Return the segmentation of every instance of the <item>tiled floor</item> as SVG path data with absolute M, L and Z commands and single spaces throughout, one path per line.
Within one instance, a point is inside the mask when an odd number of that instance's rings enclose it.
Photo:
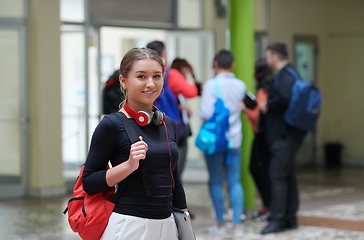
M 321 209 L 308 211 L 301 211 L 300 214 L 302 216 L 311 216 L 327 218 L 331 218 L 344 220 L 357 221 L 364 221 L 364 201 L 360 201 L 362 202 L 349 203 L 334 205 L 325 207 Z M 363 229 L 364 231 L 364 227 L 363 225 Z
M 247 218 L 245 222 L 245 236 L 238 239 L 247 240 L 261 239 L 266 240 L 333 240 L 364 240 L 364 169 L 346 168 L 340 170 L 312 169 L 299 169 L 298 176 L 300 187 L 300 193 L 301 205 L 299 215 L 305 217 L 310 217 L 320 219 L 329 219 L 347 221 L 353 221 L 359 224 L 363 223 L 361 231 L 352 231 L 307 225 L 316 225 L 315 221 L 309 222 L 305 227 L 301 225 L 298 229 L 276 234 L 271 234 L 263 236 L 258 233 L 267 223 L 249 218 L 249 214 L 252 210 L 247 211 Z M 73 240 L 80 239 L 77 234 L 73 233 L 68 226 L 67 219 L 62 213 L 68 199 L 68 197 L 41 200 L 25 199 L 0 202 L 0 240 Z M 214 223 L 211 217 L 210 201 L 206 184 L 200 183 L 185 183 L 187 198 L 190 203 L 190 210 L 197 216 L 193 222 L 197 240 L 220 239 L 235 239 L 230 235 L 215 237 L 208 234 L 208 230 Z

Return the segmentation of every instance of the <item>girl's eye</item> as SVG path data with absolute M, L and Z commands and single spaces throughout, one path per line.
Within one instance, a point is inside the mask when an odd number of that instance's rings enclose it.
M 155 75 L 154 78 L 161 78 L 161 75 Z
M 140 75 L 136 78 L 141 78 L 141 79 L 146 77 L 144 75 Z

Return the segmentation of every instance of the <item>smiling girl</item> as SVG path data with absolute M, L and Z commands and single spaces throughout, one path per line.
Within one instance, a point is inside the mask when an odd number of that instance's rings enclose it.
M 178 151 L 176 143 L 176 125 L 170 118 L 166 117 L 154 107 L 153 103 L 161 92 L 163 87 L 164 65 L 162 60 L 155 51 L 145 48 L 134 48 L 127 52 L 121 62 L 119 79 L 122 90 L 125 94 L 125 101 L 121 103 L 120 112 L 124 113 L 141 140 L 131 145 L 126 133 L 125 128 L 120 117 L 115 113 L 104 116 L 96 128 L 92 137 L 89 151 L 85 165 L 83 177 L 83 188 L 90 195 L 107 189 L 115 185 L 119 185 L 127 176 L 129 179 L 122 192 L 121 196 L 116 204 L 105 231 L 101 239 L 106 240 L 121 240 L 126 239 L 149 240 L 177 240 L 177 231 L 172 212 L 173 207 L 185 210 L 187 209 L 184 190 L 178 175 L 177 163 L 178 157 Z M 150 190 L 148 195 L 143 182 L 140 161 L 144 161 Z M 109 161 L 113 167 L 107 170 L 104 169 Z

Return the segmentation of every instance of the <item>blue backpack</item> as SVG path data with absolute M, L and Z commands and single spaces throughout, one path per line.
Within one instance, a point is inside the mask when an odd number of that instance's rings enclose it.
M 289 67 L 286 67 L 286 69 L 295 79 L 292 89 L 291 99 L 287 108 L 284 114 L 284 118 L 287 124 L 302 130 L 307 131 L 315 131 L 316 127 L 316 123 L 319 116 L 321 104 L 321 94 L 318 88 L 313 84 L 306 81 L 302 81 L 296 72 L 296 71 Z M 275 87 L 279 84 L 275 81 Z M 280 72 L 276 78 L 279 79 Z
M 212 116 L 202 125 L 195 140 L 195 144 L 197 148 L 207 155 L 211 155 L 216 153 L 220 151 L 224 148 L 228 146 L 228 140 L 226 134 L 229 128 L 229 111 L 221 98 L 221 94 L 217 79 L 213 79 L 214 83 L 215 90 L 217 97 L 214 107 L 214 111 Z
M 179 139 L 183 137 L 184 137 L 185 131 L 185 127 L 179 109 L 178 103 L 176 98 L 170 87 L 168 87 L 169 69 L 166 69 L 166 72 L 164 78 L 163 92 L 160 95 L 156 100 L 154 104 L 159 110 L 163 112 L 169 117 L 173 120 L 175 121 L 177 128 L 177 138 Z

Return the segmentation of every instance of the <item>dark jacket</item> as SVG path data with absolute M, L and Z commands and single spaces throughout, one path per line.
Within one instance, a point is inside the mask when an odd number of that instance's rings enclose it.
M 267 103 L 268 108 L 268 112 L 266 113 L 265 130 L 266 135 L 268 143 L 271 144 L 278 139 L 283 138 L 291 131 L 297 130 L 287 125 L 284 119 L 284 113 L 288 106 L 291 96 L 292 87 L 295 80 L 293 76 L 286 70 L 285 70 L 287 66 L 293 67 L 289 64 L 282 69 L 277 73 L 278 79 L 276 76 L 269 91 L 269 95 Z

